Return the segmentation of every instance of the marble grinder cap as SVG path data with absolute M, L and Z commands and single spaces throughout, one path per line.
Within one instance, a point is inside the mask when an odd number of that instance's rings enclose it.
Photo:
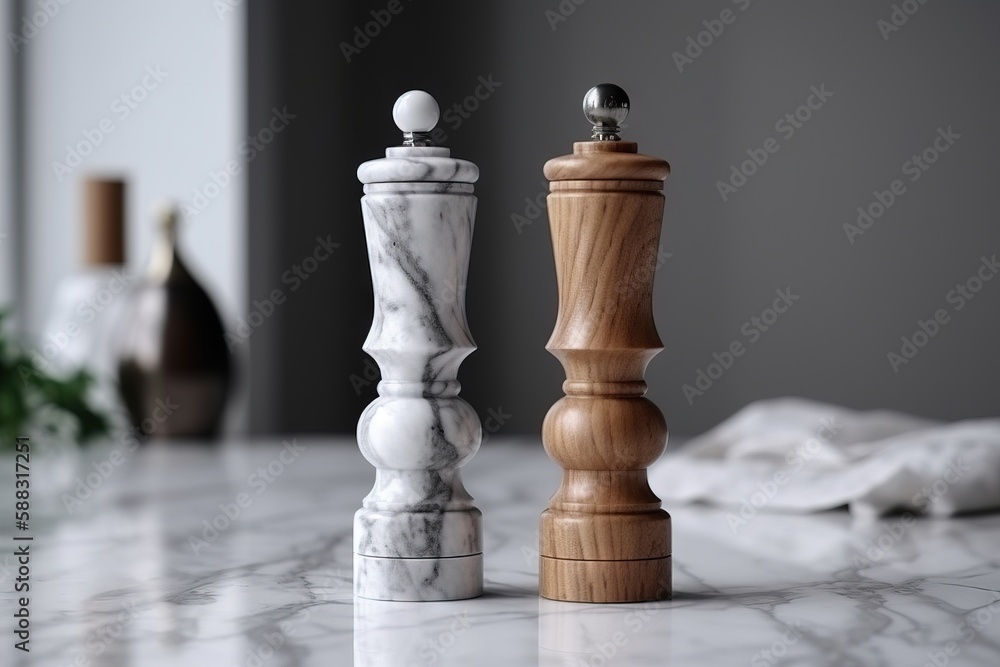
M 397 126 L 403 133 L 403 145 L 386 148 L 386 157 L 365 162 L 359 166 L 357 174 L 360 181 L 365 184 L 401 182 L 474 183 L 478 180 L 479 172 L 477 165 L 469 161 L 451 157 L 450 148 L 434 145 L 429 135 L 437 124 L 440 113 L 436 100 L 427 92 L 420 90 L 412 90 L 400 96 L 393 107 L 393 118 Z

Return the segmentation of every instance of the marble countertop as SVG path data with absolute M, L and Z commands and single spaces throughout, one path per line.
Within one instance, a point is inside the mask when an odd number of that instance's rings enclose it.
M 673 516 L 675 597 L 670 601 L 629 605 L 589 605 L 548 601 L 537 597 L 537 519 L 560 476 L 537 442 L 514 442 L 494 436 L 466 468 L 466 484 L 484 514 L 486 595 L 474 600 L 427 603 L 394 603 L 352 599 L 351 520 L 375 474 L 349 440 L 296 439 L 294 447 L 273 441 L 250 444 L 231 441 L 216 449 L 159 445 L 132 452 L 122 447 L 85 450 L 70 467 L 63 457 L 35 458 L 31 576 L 31 654 L 13 650 L 11 614 L 3 612 L 1 664 L 225 667 L 489 665 L 507 666 L 780 665 L 1000 665 L 1000 514 L 950 520 L 855 520 L 842 511 L 810 516 L 757 515 L 733 531 L 723 510 L 693 506 L 667 507 Z M 13 608 L 14 559 L 5 545 L 0 558 L 3 609 Z M 0 523 L 6 546 L 11 544 L 12 525 Z M 10 469 L 3 468 L 3 490 L 12 489 Z

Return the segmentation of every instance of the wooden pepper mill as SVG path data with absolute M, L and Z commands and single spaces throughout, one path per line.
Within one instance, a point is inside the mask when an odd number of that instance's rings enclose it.
M 543 168 L 551 187 L 547 200 L 558 285 L 559 315 L 547 349 L 561 361 L 565 371 L 564 396 L 547 412 L 541 437 L 547 454 L 564 468 L 563 481 L 540 519 L 540 595 L 550 599 L 585 602 L 636 602 L 671 597 L 671 520 L 648 485 L 646 468 L 665 451 L 667 425 L 661 411 L 647 398 L 644 371 L 650 359 L 663 348 L 653 321 L 652 294 L 664 205 L 663 185 L 670 166 L 661 159 L 638 154 L 636 143 L 621 141 L 618 134 L 629 109 L 629 98 L 619 86 L 601 83 L 586 93 L 583 112 L 593 125 L 592 141 L 574 143 L 573 154 L 550 159 Z

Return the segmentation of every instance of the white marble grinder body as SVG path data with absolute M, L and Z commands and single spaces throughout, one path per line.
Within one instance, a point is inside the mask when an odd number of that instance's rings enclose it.
M 475 410 L 460 396 L 457 375 L 460 364 L 475 348 L 466 319 L 464 295 L 477 201 L 471 185 L 478 179 L 478 168 L 471 162 L 452 158 L 447 147 L 398 147 L 387 148 L 386 157 L 361 164 L 357 176 L 365 185 L 362 206 L 375 300 L 373 323 L 363 348 L 380 366 L 379 397 L 365 409 L 357 426 L 359 450 L 376 469 L 376 482 L 354 519 L 354 592 L 361 598 L 402 601 L 456 600 L 480 596 L 483 588 L 482 517 L 462 483 L 459 468 L 472 458 L 481 444 L 481 423 Z

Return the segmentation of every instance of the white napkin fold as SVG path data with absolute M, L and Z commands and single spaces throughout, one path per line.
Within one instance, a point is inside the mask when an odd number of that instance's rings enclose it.
M 750 404 L 717 427 L 692 440 L 675 453 L 669 453 L 649 469 L 650 484 L 666 505 L 699 501 L 738 508 L 738 516 L 746 519 L 761 511 L 814 512 L 847 505 L 853 514 L 882 514 L 895 510 L 923 512 L 939 517 L 1000 507 L 1000 419 L 972 420 L 946 424 L 888 411 L 861 412 L 803 399 L 781 397 Z

